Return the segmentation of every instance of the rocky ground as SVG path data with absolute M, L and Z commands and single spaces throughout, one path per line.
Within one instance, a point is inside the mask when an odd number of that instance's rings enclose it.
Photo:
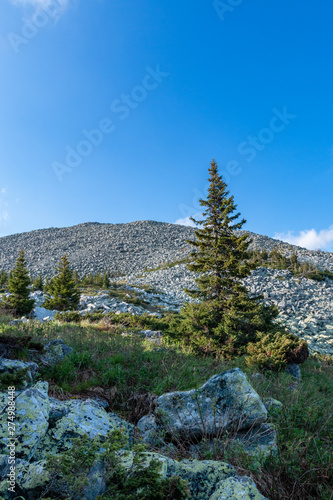
M 106 269 L 115 274 L 139 273 L 146 269 L 154 268 L 164 263 L 182 259 L 188 255 L 192 248 L 185 240 L 194 238 L 194 228 L 153 221 L 137 221 L 126 224 L 112 224 L 86 223 L 71 227 L 63 228 L 52 228 L 12 235 L 0 238 L 0 267 L 8 271 L 13 268 L 21 248 L 25 249 L 25 254 L 29 268 L 34 275 L 41 273 L 45 276 L 52 276 L 56 265 L 65 252 L 74 269 L 77 269 L 80 275 L 102 271 Z M 253 242 L 251 247 L 265 248 L 268 252 L 280 245 L 284 253 L 289 254 L 295 250 L 300 261 L 306 260 L 311 261 L 321 268 L 325 268 L 333 272 L 333 253 L 318 251 L 311 251 L 286 244 L 265 236 L 249 233 Z
M 311 351 L 333 355 L 333 281 L 328 279 L 323 282 L 319 282 L 305 278 L 295 278 L 289 271 L 259 268 L 243 281 L 252 296 L 262 294 L 266 303 L 277 305 L 280 311 L 277 320 L 286 324 L 290 330 L 308 342 Z M 159 297 L 161 301 L 166 300 L 174 304 L 175 309 L 186 300 L 190 300 L 184 291 L 185 288 L 195 288 L 194 273 L 190 272 L 185 264 L 180 264 L 171 268 L 148 272 L 141 276 L 130 275 L 125 278 L 127 282 L 138 286 L 149 285 L 163 292 Z

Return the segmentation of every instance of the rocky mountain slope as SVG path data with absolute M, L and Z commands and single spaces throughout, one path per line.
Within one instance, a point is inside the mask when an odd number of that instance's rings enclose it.
M 182 259 L 190 253 L 191 247 L 186 243 L 186 239 L 194 239 L 194 229 L 189 227 L 153 221 L 137 221 L 126 224 L 112 224 L 86 223 L 71 227 L 63 228 L 51 228 L 12 235 L 0 238 L 0 267 L 8 271 L 13 268 L 20 249 L 24 248 L 29 269 L 35 275 L 41 272 L 45 276 L 52 276 L 59 259 L 66 253 L 73 267 L 81 274 L 102 271 L 106 269 L 116 274 L 138 273 L 147 268 L 154 268 L 164 263 Z M 268 237 L 250 233 L 253 240 L 252 246 L 263 247 L 269 251 L 280 245 L 286 254 L 290 254 L 292 250 L 296 250 L 300 261 L 306 260 L 311 261 L 318 266 L 333 271 L 333 253 L 318 251 L 312 251 L 291 246 Z

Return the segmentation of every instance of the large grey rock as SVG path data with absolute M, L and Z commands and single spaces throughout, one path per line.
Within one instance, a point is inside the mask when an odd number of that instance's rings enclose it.
M 222 462 L 209 460 L 183 460 L 179 462 L 156 453 L 142 453 L 144 467 L 148 467 L 152 460 L 157 460 L 161 465 L 160 475 L 164 478 L 178 476 L 187 481 L 190 489 L 191 500 L 205 500 L 209 499 L 218 500 L 226 499 L 231 500 L 235 499 L 252 500 L 265 500 L 263 496 L 259 493 L 254 484 L 246 477 L 238 477 L 233 466 Z M 134 456 L 134 452 L 128 452 L 123 455 L 121 463 L 130 472 L 132 469 Z M 223 496 L 225 493 L 230 496 Z M 220 495 L 214 497 L 213 495 Z
M 128 438 L 130 444 L 133 440 L 134 432 L 134 426 L 123 420 L 115 414 L 106 412 L 103 407 L 93 400 L 80 401 L 79 399 L 73 401 L 59 402 L 58 408 L 54 401 L 52 404 L 50 427 L 42 442 L 40 442 L 35 458 L 39 460 L 46 458 L 48 453 L 54 454 L 58 454 L 68 450 L 72 447 L 72 439 L 81 437 L 87 434 L 91 440 L 98 436 L 105 436 L 111 431 L 121 428 L 123 432 Z
M 253 481 L 249 478 L 245 476 L 239 476 L 235 477 L 228 477 L 225 481 L 221 482 L 219 486 L 216 490 L 209 498 L 209 500 L 268 500 L 263 496 L 261 495 Z
M 199 389 L 181 392 L 168 393 L 159 397 L 156 402 L 155 412 L 159 420 L 160 426 L 173 436 L 180 437 L 190 440 L 199 440 L 204 436 L 217 436 L 224 430 L 242 430 L 261 423 L 267 419 L 267 411 L 259 396 L 248 382 L 244 373 L 240 369 L 236 368 L 214 376 Z M 139 420 L 138 426 L 142 425 Z
M 46 355 L 42 357 L 42 361 L 46 364 L 53 365 L 61 361 L 68 355 L 74 352 L 73 348 L 69 347 L 65 343 L 62 339 L 57 339 L 52 341 L 51 341 L 45 345 Z
M 48 321 L 54 318 L 56 311 L 47 310 L 46 308 L 39 306 L 38 306 L 33 309 L 33 313 L 34 319 L 41 321 Z
M 43 352 L 31 352 L 30 355 L 31 359 L 37 363 L 46 366 L 53 366 L 60 362 L 67 356 L 74 352 L 73 348 L 69 346 L 61 339 L 55 339 L 45 344 Z
M 276 427 L 272 424 L 268 423 L 264 423 L 246 430 L 239 431 L 235 436 L 230 446 L 237 445 L 241 445 L 245 453 L 254 458 L 257 464 L 262 465 L 266 458 L 277 451 L 277 436 Z
M 193 458 L 205 458 L 221 455 L 226 452 L 230 452 L 231 449 L 235 449 L 235 453 L 241 447 L 242 453 L 252 457 L 253 461 L 260 466 L 264 463 L 265 459 L 277 450 L 277 437 L 275 425 L 264 423 L 257 426 L 254 426 L 247 430 L 238 431 L 234 436 L 221 437 L 210 440 L 205 439 L 197 443 L 190 445 L 189 450 Z
M 15 428 L 16 448 L 15 452 L 17 457 L 29 460 L 33 457 L 37 446 L 44 437 L 48 428 L 49 403 L 47 382 L 38 382 L 37 384 L 19 393 L 15 400 L 16 408 Z M 7 414 L 8 404 L 8 398 L 7 393 L 0 393 L 0 453 L 9 454 L 9 446 L 11 437 L 8 431 L 8 418 Z
M 37 461 L 30 464 L 21 460 L 17 462 L 15 472 L 16 494 L 25 500 L 35 500 L 41 498 L 41 493 L 43 496 L 55 495 L 57 498 L 60 493 L 66 497 L 72 493 L 70 486 L 66 484 L 63 480 L 55 474 L 50 472 L 46 466 L 46 460 Z M 96 462 L 88 472 L 87 477 L 89 484 L 82 493 L 82 497 L 86 500 L 95 500 L 97 496 L 102 495 L 106 490 L 105 470 L 104 465 L 100 462 Z M 8 480 L 4 479 L 0 483 L 0 496 L 6 500 L 12 499 L 14 495 L 8 491 Z
M 38 364 L 31 362 L 25 362 L 17 360 L 6 359 L 0 358 L 0 389 L 4 390 L 10 386 L 15 386 L 16 389 L 24 389 L 33 383 L 33 377 L 38 370 Z

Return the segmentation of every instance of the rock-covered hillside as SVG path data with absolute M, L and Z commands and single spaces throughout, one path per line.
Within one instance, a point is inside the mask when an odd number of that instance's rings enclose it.
M 12 235 L 0 238 L 0 267 L 8 271 L 13 268 L 20 249 L 24 248 L 28 266 L 33 274 L 41 273 L 45 276 L 51 276 L 60 258 L 66 253 L 73 267 L 81 274 L 102 271 L 106 269 L 116 274 L 138 273 L 147 268 L 154 268 L 164 263 L 182 259 L 190 253 L 191 247 L 186 243 L 186 239 L 193 239 L 194 235 L 193 228 L 173 224 L 151 221 L 137 221 L 126 224 L 112 224 L 86 223 L 71 227 L 63 228 L 51 228 Z M 308 260 L 321 267 L 333 271 L 333 253 L 309 250 L 293 247 L 268 237 L 250 233 L 253 242 L 252 246 L 263 247 L 270 251 L 275 247 L 281 245 L 285 253 L 289 254 L 292 250 L 296 250 L 300 261 Z

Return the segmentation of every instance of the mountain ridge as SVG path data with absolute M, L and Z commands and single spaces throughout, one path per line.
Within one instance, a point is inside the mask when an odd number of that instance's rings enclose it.
M 53 275 L 55 267 L 62 256 L 65 252 L 71 263 L 72 267 L 77 269 L 80 274 L 101 272 L 105 269 L 116 275 L 143 271 L 146 268 L 150 268 L 187 257 L 192 249 L 185 239 L 194 239 L 194 228 L 180 225 L 157 221 L 147 220 L 125 223 L 112 223 L 87 222 L 60 228 L 51 227 L 0 237 L 0 267 L 7 271 L 13 268 L 20 249 L 24 248 L 28 266 L 33 275 L 40 273 L 46 276 Z M 248 231 L 240 231 L 248 233 L 252 241 L 251 248 L 262 247 L 269 251 L 279 246 L 283 253 L 290 255 L 292 251 L 296 252 L 300 261 L 311 261 L 320 268 L 333 271 L 333 253 L 318 250 L 313 251 Z

